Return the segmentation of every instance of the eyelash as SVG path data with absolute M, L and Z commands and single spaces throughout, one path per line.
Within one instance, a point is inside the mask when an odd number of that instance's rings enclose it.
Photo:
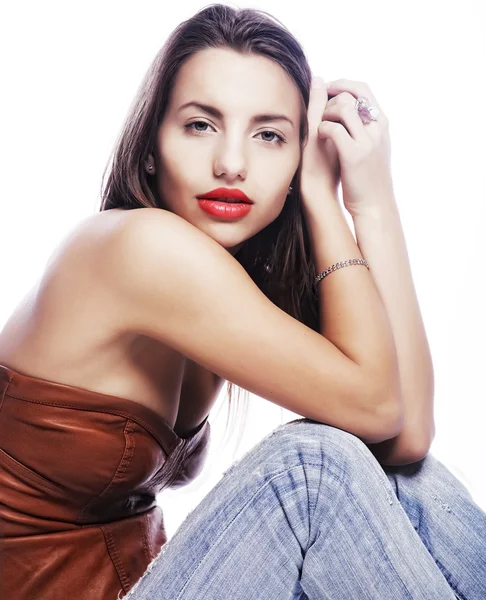
M 205 131 L 200 131 L 192 128 L 191 126 L 197 123 L 202 123 L 206 125 L 210 126 L 210 124 L 204 121 L 199 120 L 191 122 L 183 126 L 185 129 L 192 132 L 192 134 L 199 135 L 206 133 Z M 272 141 L 266 140 L 261 140 L 269 144 L 275 144 L 280 145 L 283 143 L 287 143 L 286 140 L 275 132 L 268 130 L 269 131 L 264 131 L 259 134 L 266 133 L 270 133 L 276 136 L 277 140 Z

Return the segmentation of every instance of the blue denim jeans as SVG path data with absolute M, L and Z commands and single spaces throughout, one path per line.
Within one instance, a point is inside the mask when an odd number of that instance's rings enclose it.
M 285 600 L 290 599 L 327 600 L 426 600 L 486 600 L 486 515 L 474 501 L 467 490 L 446 467 L 431 455 L 414 464 L 400 467 L 383 467 L 359 438 L 343 430 L 307 419 L 298 419 L 278 427 L 230 467 L 215 486 L 186 518 L 149 566 L 143 576 L 123 598 L 130 600 Z

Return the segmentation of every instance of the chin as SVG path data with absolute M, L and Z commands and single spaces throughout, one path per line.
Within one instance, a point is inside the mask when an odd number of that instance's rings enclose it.
M 238 252 L 245 242 L 247 238 L 243 240 L 241 238 L 235 239 L 233 236 L 232 239 L 228 239 L 228 237 L 222 240 L 222 236 L 212 236 L 211 234 L 212 240 L 213 239 L 230 253 L 234 255 Z
M 222 246 L 227 249 L 235 248 L 242 244 L 248 239 L 253 236 L 257 232 L 248 232 L 248 224 L 245 224 L 243 219 L 238 221 L 230 222 L 220 221 L 206 222 L 198 219 L 191 223 Z

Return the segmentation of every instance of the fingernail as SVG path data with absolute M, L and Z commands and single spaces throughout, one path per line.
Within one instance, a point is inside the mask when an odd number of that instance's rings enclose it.
M 312 82 L 312 86 L 316 88 L 325 88 L 326 86 L 325 82 L 321 77 L 315 76 L 317 77 L 313 77 Z

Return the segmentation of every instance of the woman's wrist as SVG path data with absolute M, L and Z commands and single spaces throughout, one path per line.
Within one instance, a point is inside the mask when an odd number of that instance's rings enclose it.
M 309 229 L 314 228 L 321 225 L 323 219 L 325 220 L 330 210 L 335 213 L 337 207 L 345 218 L 339 201 L 337 190 L 333 190 L 328 188 L 315 186 L 309 190 L 301 193 L 303 213 Z
M 319 198 L 319 202 L 303 208 L 316 268 L 316 274 L 337 262 L 355 258 L 363 258 L 360 252 L 353 233 L 345 217 L 344 212 L 338 200 L 330 195 L 324 195 Z
M 313 184 L 306 186 L 305 190 L 301 185 L 301 194 L 302 202 L 305 213 L 309 215 L 312 218 L 313 213 L 317 213 L 317 217 L 321 211 L 324 210 L 329 203 L 336 203 L 339 205 L 338 191 L 322 185 Z

